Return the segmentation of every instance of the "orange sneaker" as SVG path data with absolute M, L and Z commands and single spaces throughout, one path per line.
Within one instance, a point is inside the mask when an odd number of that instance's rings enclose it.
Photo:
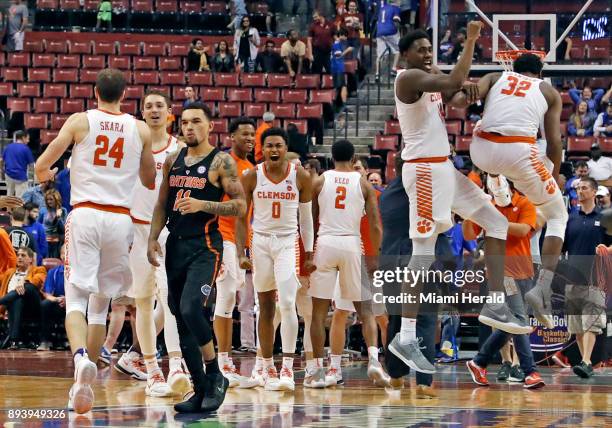
M 478 366 L 478 365 L 471 360 L 467 361 L 466 365 L 469 371 L 474 382 L 475 383 L 482 386 L 488 386 L 489 384 L 487 377 L 487 370 Z
M 540 375 L 538 372 L 532 372 L 530 375 L 526 376 L 524 383 L 524 388 L 531 389 L 536 389 L 545 386 L 545 384 Z

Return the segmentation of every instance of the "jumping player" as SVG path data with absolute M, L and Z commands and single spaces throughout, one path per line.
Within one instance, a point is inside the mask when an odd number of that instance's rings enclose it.
M 151 134 L 146 124 L 120 111 L 120 103 L 123 98 L 126 82 L 122 72 L 114 69 L 104 69 L 98 73 L 94 87 L 99 108 L 70 116 L 56 137 L 36 162 L 36 173 L 40 183 L 52 180 L 57 169 L 49 170 L 73 142 L 71 169 L 71 203 L 74 208 L 68 218 L 66 226 L 66 328 L 75 364 L 74 383 L 69 392 L 69 405 L 78 413 L 86 413 L 92 408 L 94 398 L 91 386 L 96 377 L 97 371 L 95 363 L 105 335 L 107 311 L 111 297 L 124 295 L 132 281 L 129 263 L 129 249 L 132 244 L 133 232 L 130 209 L 133 200 L 134 184 L 139 175 L 143 186 L 153 189 L 155 185 L 155 167 L 151 147 Z
M 231 156 L 218 150 L 209 143 L 209 134 L 213 129 L 212 115 L 207 106 L 199 103 L 192 103 L 182 111 L 181 126 L 187 147 L 169 156 L 164 165 L 164 177 L 152 219 L 148 247 L 148 260 L 155 266 L 160 265 L 156 257 L 162 252 L 158 239 L 166 223 L 170 233 L 167 239 L 165 264 L 168 278 L 168 304 L 176 318 L 182 352 L 194 384 L 194 394 L 189 400 L 175 405 L 175 410 L 180 413 L 210 412 L 216 410 L 223 402 L 228 385 L 227 379 L 220 373 L 212 339 L 212 330 L 202 311 L 203 303 L 208 296 L 215 281 L 221 261 L 223 247 L 217 221 L 218 216 L 243 216 L 245 211 L 244 197 L 237 174 L 236 165 Z M 224 194 L 229 194 L 230 200 L 221 202 Z M 206 375 L 202 363 L 202 355 L 205 361 Z

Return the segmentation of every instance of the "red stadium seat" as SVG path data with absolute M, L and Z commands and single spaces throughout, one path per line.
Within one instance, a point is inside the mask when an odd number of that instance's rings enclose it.
M 301 104 L 297 106 L 297 117 L 301 119 L 305 119 L 309 118 L 316 119 L 321 119 L 323 115 L 323 104 Z
M 57 64 L 58 68 L 79 68 L 81 63 L 80 59 L 80 55 L 75 55 L 61 54 L 57 56 Z
M 129 56 L 109 56 L 108 60 L 108 64 L 110 68 L 115 68 L 121 70 L 129 70 L 131 67 L 131 57 Z
M 7 65 L 10 67 L 30 67 L 30 54 L 26 52 L 17 52 L 15 53 L 9 53 L 7 59 Z
M 115 42 L 107 41 L 94 41 L 93 46 L 93 54 L 96 55 L 113 55 L 116 53 L 115 50 Z
M 166 45 L 162 43 L 152 42 L 145 42 L 143 48 L 143 54 L 146 56 L 165 56 L 166 54 Z
M 140 99 L 144 97 L 145 89 L 144 91 L 144 86 L 140 85 L 136 85 L 138 86 L 127 86 L 125 92 L 125 99 Z
M 458 108 L 448 105 L 447 108 L 446 116 L 446 120 L 450 120 L 454 119 L 465 120 L 466 118 L 467 109 L 463 108 Z
M 326 89 L 320 90 L 316 89 L 310 91 L 311 96 L 310 98 L 310 102 L 314 103 L 333 104 L 336 97 L 336 91 L 332 89 Z
M 388 120 L 385 122 L 384 133 L 384 134 L 391 135 L 401 135 L 401 131 L 399 123 L 399 121 L 393 120 Z
M 58 9 L 59 7 L 59 1 L 57 0 L 37 0 L 36 3 L 36 8 L 39 9 Z
M 219 117 L 226 117 L 231 118 L 241 116 L 241 103 L 230 103 L 220 102 L 218 107 L 219 109 Z
M 28 71 L 28 82 L 51 82 L 51 70 L 47 68 L 29 68 Z M 57 82 L 61 82 L 61 80 L 57 80 L 56 75 L 61 70 L 54 70 L 54 78 L 53 80 Z M 4 80 L 9 80 L 6 76 Z
M 455 151 L 460 154 L 469 154 L 469 148 L 472 139 L 471 136 L 457 136 L 455 142 Z
M 345 67 L 345 73 L 348 74 L 355 74 L 357 70 L 358 66 L 357 60 L 352 59 L 354 60 L 346 60 L 344 61 Z
M 17 83 L 17 93 L 19 97 L 40 97 L 40 83 Z
M 227 11 L 227 3 L 224 1 L 208 1 L 204 2 L 204 12 L 207 13 L 226 13 Z
M 80 72 L 80 77 L 78 81 L 82 83 L 95 83 L 99 70 L 81 69 Z M 71 81 L 67 81 L 70 82 L 75 82 L 78 80 L 73 80 Z
M 71 54 L 87 54 L 85 55 L 91 54 L 92 49 L 92 45 L 91 42 L 87 41 L 70 41 L 68 47 L 68 52 Z
M 277 89 L 267 89 L 259 88 L 255 89 L 254 98 L 256 102 L 261 103 L 278 103 L 280 100 L 280 91 Z
M 134 71 L 134 84 L 157 84 L 159 76 L 157 71 Z
M 130 70 L 124 70 L 122 71 L 125 78 L 127 84 L 131 84 L 133 81 L 133 72 Z
M 76 10 L 80 9 L 80 4 L 79 0 L 60 0 L 60 9 L 69 10 Z
M 53 54 L 33 54 L 32 63 L 33 68 L 49 67 L 55 67 L 56 56 Z
M 573 102 L 568 92 L 562 92 L 560 93 L 563 105 L 573 105 Z
M 568 154 L 581 153 L 590 153 L 592 145 L 594 141 L 594 137 L 583 137 L 569 136 L 567 143 L 567 150 Z
M 136 55 L 134 56 L 140 55 L 140 44 L 136 42 L 120 42 L 118 46 L 118 54 L 121 55 Z
M 185 87 L 181 87 L 175 86 L 172 89 L 172 100 L 178 101 L 182 101 L 185 100 L 186 98 L 185 91 Z M 193 89 L 195 90 L 197 95 L 197 87 Z M 180 103 L 182 106 L 182 102 Z
M 105 68 L 105 57 L 102 55 L 84 55 L 82 60 L 83 68 L 88 69 L 101 69 Z
M 217 145 L 219 141 L 219 134 L 214 133 L 210 133 L 208 142 L 213 146 L 217 146 Z
M 26 40 L 24 43 L 24 50 L 25 52 L 38 53 L 43 53 L 44 51 L 44 45 L 42 40 Z
M 602 153 L 608 155 L 612 154 L 612 138 L 610 137 L 599 137 L 598 142 L 601 149 Z
M 157 12 L 168 13 L 176 13 L 177 11 L 177 1 L 175 0 L 156 0 L 155 3 L 155 8 Z
M 572 105 L 566 105 L 562 107 L 561 117 L 561 121 L 568 121 L 573 112 L 574 112 L 575 108 L 572 103 Z
M 229 88 L 227 92 L 228 101 L 233 102 L 252 102 L 253 100 L 252 90 L 249 88 Z
M 84 111 L 84 99 L 62 99 L 60 104 L 61 104 L 60 112 L 64 114 L 69 113 L 75 113 Z
M 567 137 L 567 134 L 568 122 L 560 122 L 560 130 L 562 137 Z
M 134 57 L 134 70 L 155 70 L 157 67 L 157 63 L 156 58 L 151 56 L 152 57 Z
M 240 86 L 239 75 L 238 73 L 217 73 L 214 77 L 216 86 L 235 87 Z
M 42 146 L 47 145 L 53 141 L 58 135 L 60 131 L 54 130 L 41 130 L 40 135 L 40 142 Z
M 228 120 L 224 118 L 220 118 L 218 119 L 214 119 L 212 120 L 213 126 L 213 132 L 216 133 L 225 133 L 229 132 L 228 121 Z
M 241 75 L 242 87 L 265 87 L 266 83 L 265 74 L 261 73 L 246 73 Z
M 185 73 L 182 71 L 164 71 L 160 73 L 160 83 L 163 85 L 185 85 Z
M 298 89 L 318 89 L 320 85 L 320 75 L 307 75 L 301 74 L 303 75 L 297 75 L 295 79 L 295 87 Z
M 271 104 L 270 109 L 274 114 L 276 118 L 282 119 L 289 118 L 295 118 L 295 104 Z
M 97 11 L 100 2 L 96 0 L 84 0 L 83 6 L 83 10 L 88 11 Z
M 287 128 L 289 124 L 294 124 L 298 129 L 298 133 L 301 134 L 307 134 L 307 128 L 308 130 L 307 124 L 307 120 L 286 119 L 284 124 L 286 129 Z
M 180 10 L 184 13 L 196 13 L 198 14 L 202 12 L 202 5 L 200 1 L 191 1 L 187 0 L 189 1 L 181 1 L 180 4 Z
M 68 115 L 51 114 L 51 129 L 61 129 L 61 128 L 68 118 L 70 116 Z
M 373 150 L 383 150 L 396 151 L 398 144 L 398 135 L 382 135 L 378 134 L 380 135 L 376 135 L 373 147 Z
M 7 107 L 9 111 L 14 112 L 30 112 L 31 110 L 30 98 L 7 98 Z
M 268 86 L 272 88 L 290 88 L 292 84 L 292 78 L 287 74 L 268 74 Z
M 333 76 L 328 74 L 324 74 L 323 77 L 322 81 L 321 88 L 326 89 L 331 89 L 334 87 L 333 82 Z
M 0 51 L 0 66 L 4 66 L 6 62 L 6 53 L 4 51 Z
M 138 102 L 135 100 L 123 100 L 121 103 L 121 111 L 129 114 L 134 115 L 137 113 L 138 109 Z
M 172 56 L 183 57 L 188 55 L 189 49 L 189 45 L 180 43 L 174 43 L 169 45 L 169 55 Z M 170 3 L 174 3 L 175 7 L 175 11 L 176 9 L 176 3 L 177 2 L 173 1 Z
M 219 140 L 217 145 L 220 149 L 224 150 L 231 149 L 232 145 L 232 141 L 231 136 L 230 134 L 219 134 Z
M 124 12 L 130 9 L 130 4 L 129 0 L 112 0 L 112 5 L 113 9 L 118 9 L 124 11 Z
M 147 91 L 153 91 L 160 92 L 164 94 L 168 97 L 170 97 L 171 93 L 170 88 L 169 86 L 160 86 L 150 85 L 147 87 Z
M 0 82 L 0 97 L 10 97 L 14 95 L 14 92 L 13 83 L 9 82 Z
M 190 85 L 209 86 L 213 86 L 213 77 L 212 73 L 208 72 L 189 72 L 188 75 L 188 81 Z
M 86 100 L 86 109 L 89 110 L 93 109 L 97 109 L 97 100 L 93 99 L 90 99 Z
M 464 129 L 464 134 L 467 135 L 472 135 L 475 127 L 476 123 L 468 120 L 468 121 L 465 122 Z
M 132 12 L 136 12 L 149 13 L 153 10 L 153 4 L 152 0 L 132 0 Z
M 205 101 L 225 101 L 225 88 L 221 87 L 208 87 L 204 88 L 200 91 L 202 100 Z
M 67 53 L 68 47 L 68 43 L 64 40 L 50 40 L 46 42 L 46 53 Z M 77 5 L 78 4 L 78 0 L 76 0 Z
M 307 97 L 307 91 L 298 89 L 283 89 L 281 94 L 282 102 L 287 103 L 296 103 L 301 104 L 306 103 Z
M 93 98 L 94 93 L 93 92 L 93 86 L 89 84 L 74 84 L 70 86 L 70 98 L 84 98 L 86 99 Z
M 458 136 L 456 135 L 461 135 L 461 129 L 462 125 L 461 121 L 447 121 L 446 124 L 446 129 L 448 134 Z
M 172 105 L 172 113 L 177 117 L 181 115 L 183 108 L 183 103 L 181 102 L 173 102 Z
M 182 63 L 181 58 L 175 57 L 169 57 L 163 58 L 159 58 L 159 69 L 163 71 L 164 70 L 173 71 L 182 69 Z
M 24 125 L 26 129 L 46 129 L 48 125 L 47 114 L 24 114 Z
M 244 109 L 244 115 L 250 118 L 261 118 L 266 111 L 267 111 L 267 107 L 266 104 L 245 104 Z

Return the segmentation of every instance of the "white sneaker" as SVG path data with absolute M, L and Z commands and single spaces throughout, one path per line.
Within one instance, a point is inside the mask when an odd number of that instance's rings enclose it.
M 75 368 L 75 372 L 74 376 L 75 382 L 72 386 L 69 392 L 69 397 L 68 408 L 73 409 L 76 413 L 83 414 L 89 412 L 93 406 L 94 394 L 91 385 L 95 380 L 97 375 L 97 366 L 86 357 L 83 357 L 78 363 Z
M 229 382 L 229 388 L 233 388 L 239 386 L 242 377 L 237 371 L 234 365 L 232 363 L 226 364 L 222 367 L 221 371 L 223 375 Z
M 135 352 L 131 352 L 127 353 L 124 353 L 114 366 L 116 370 L 120 372 L 128 375 L 137 380 L 143 381 L 147 381 L 148 377 L 147 378 L 146 370 L 140 356 Z
M 277 371 L 275 366 L 269 366 L 264 372 L 264 378 L 265 382 L 264 389 L 268 391 L 280 391 L 280 383 Z
M 295 391 L 295 382 L 294 377 L 293 370 L 289 368 L 282 366 L 279 383 L 279 390 L 286 391 Z
M 152 376 L 147 378 L 147 384 L 145 388 L 145 395 L 152 397 L 166 397 L 172 395 L 172 391 L 166 382 L 162 373 L 159 369 Z
M 313 369 L 307 369 L 305 373 L 304 384 L 304 388 L 313 388 L 320 389 L 326 387 L 326 378 L 325 369 L 321 367 L 316 367 Z
M 345 384 L 344 383 L 344 379 L 343 381 L 341 370 L 337 369 L 331 366 L 325 375 L 325 385 L 326 387 Z
M 263 368 L 256 369 L 254 368 L 249 378 L 243 377 L 240 379 L 239 388 L 247 389 L 259 387 L 264 387 L 265 385 L 264 372 Z
M 368 364 L 367 374 L 369 378 L 373 381 L 376 386 L 385 387 L 391 387 L 390 377 L 384 370 L 381 365 L 379 361 L 374 358 L 370 358 Z
M 190 381 L 183 368 L 179 366 L 180 367 L 168 373 L 168 384 L 173 394 L 178 395 L 182 395 L 186 393 L 191 387 Z

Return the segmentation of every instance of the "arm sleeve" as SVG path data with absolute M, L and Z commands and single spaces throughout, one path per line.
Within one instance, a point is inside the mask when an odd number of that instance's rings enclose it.
M 299 203 L 299 216 L 300 232 L 305 252 L 312 252 L 314 244 L 314 232 L 312 212 L 312 202 L 308 202 L 304 203 Z

